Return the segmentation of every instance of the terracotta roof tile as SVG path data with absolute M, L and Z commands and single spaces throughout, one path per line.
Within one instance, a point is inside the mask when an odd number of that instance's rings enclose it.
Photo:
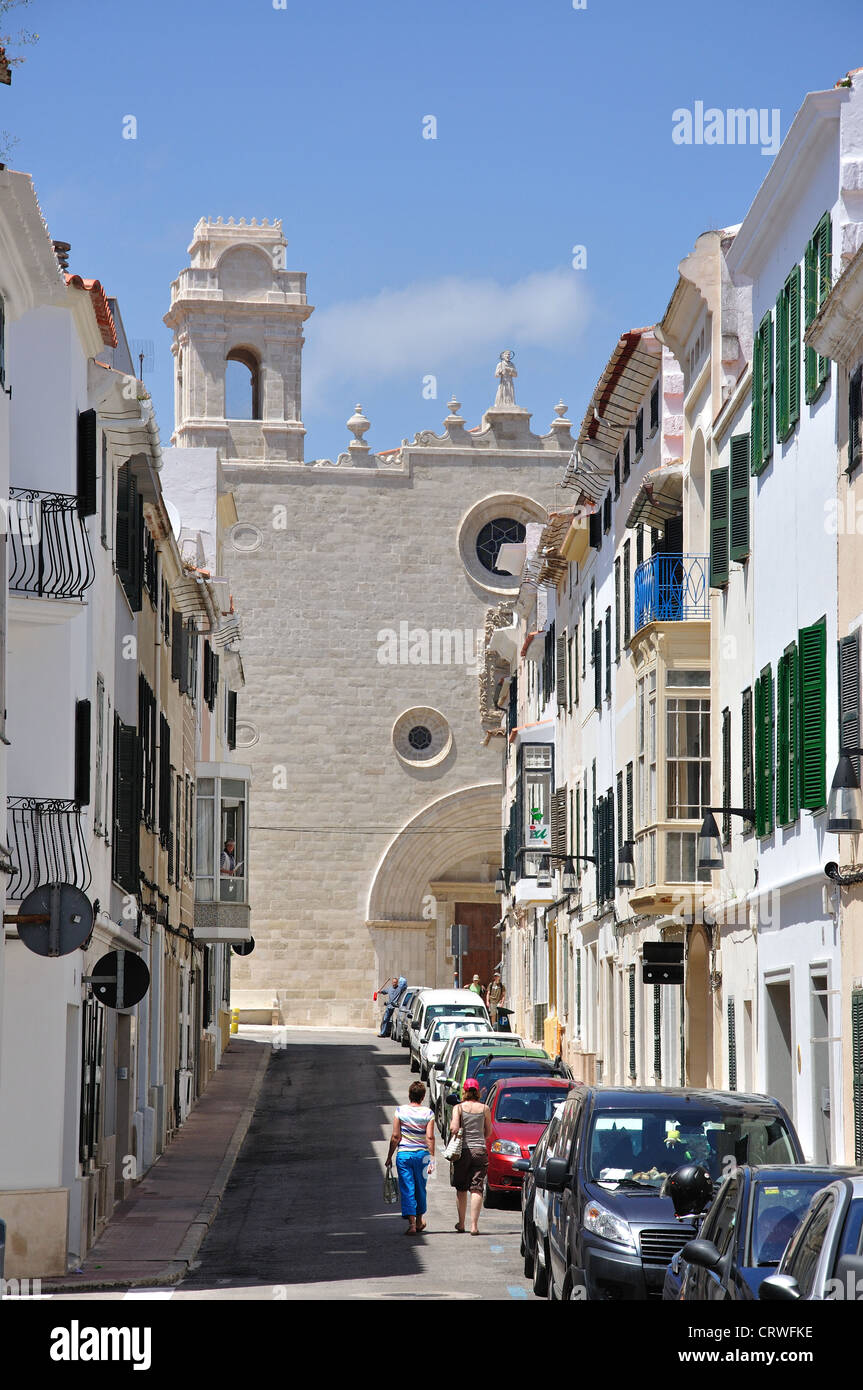
M 86 290 L 90 295 L 103 341 L 108 347 L 118 347 L 118 341 L 113 316 L 101 283 L 95 279 L 84 279 L 80 276 L 66 272 L 65 277 L 67 285 Z

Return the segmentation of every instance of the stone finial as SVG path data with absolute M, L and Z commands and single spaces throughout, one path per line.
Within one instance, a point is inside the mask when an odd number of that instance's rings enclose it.
M 558 447 L 565 448 L 571 447 L 571 423 L 566 417 L 567 407 L 561 399 L 554 408 L 555 419 L 551 422 L 550 433 L 555 439 Z
M 453 396 L 448 403 L 449 414 L 444 421 L 444 426 L 447 431 L 452 427 L 460 427 L 464 425 L 464 420 L 459 413 L 462 404 Z
M 357 403 L 354 413 L 347 421 L 347 427 L 354 436 L 356 442 L 362 445 L 364 442 L 363 437 L 370 427 L 370 422 L 363 414 L 361 405 Z
M 561 399 L 554 408 L 555 415 L 559 418 L 563 418 L 566 414 L 568 407 Z

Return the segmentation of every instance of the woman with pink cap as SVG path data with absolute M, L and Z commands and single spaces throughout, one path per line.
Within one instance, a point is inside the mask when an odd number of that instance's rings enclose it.
M 451 1164 L 451 1183 L 457 1194 L 458 1220 L 455 1230 L 464 1233 L 468 1194 L 470 1194 L 470 1234 L 479 1235 L 478 1224 L 488 1163 L 486 1141 L 492 1130 L 489 1108 L 481 1102 L 479 1084 L 476 1079 L 468 1077 L 463 1084 L 463 1100 L 454 1107 L 450 1129 L 453 1136 L 462 1131 L 462 1155 Z

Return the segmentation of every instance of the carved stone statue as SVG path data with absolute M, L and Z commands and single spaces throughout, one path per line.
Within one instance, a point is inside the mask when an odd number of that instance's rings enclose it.
M 515 404 L 514 387 L 514 379 L 517 375 L 517 371 L 513 364 L 513 350 L 505 350 L 500 354 L 500 358 L 495 370 L 495 374 L 499 381 L 494 404 L 495 407 Z

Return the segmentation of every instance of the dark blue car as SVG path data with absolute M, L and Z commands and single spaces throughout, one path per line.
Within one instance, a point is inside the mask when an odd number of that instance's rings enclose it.
M 721 1185 L 697 1238 L 680 1253 L 682 1287 L 678 1296 L 685 1301 L 756 1300 L 761 1282 L 776 1271 L 784 1252 L 816 1193 L 844 1174 L 855 1171 L 835 1166 L 783 1165 L 743 1165 L 732 1171 Z M 664 1297 L 668 1299 L 670 1279 L 667 1275 Z

